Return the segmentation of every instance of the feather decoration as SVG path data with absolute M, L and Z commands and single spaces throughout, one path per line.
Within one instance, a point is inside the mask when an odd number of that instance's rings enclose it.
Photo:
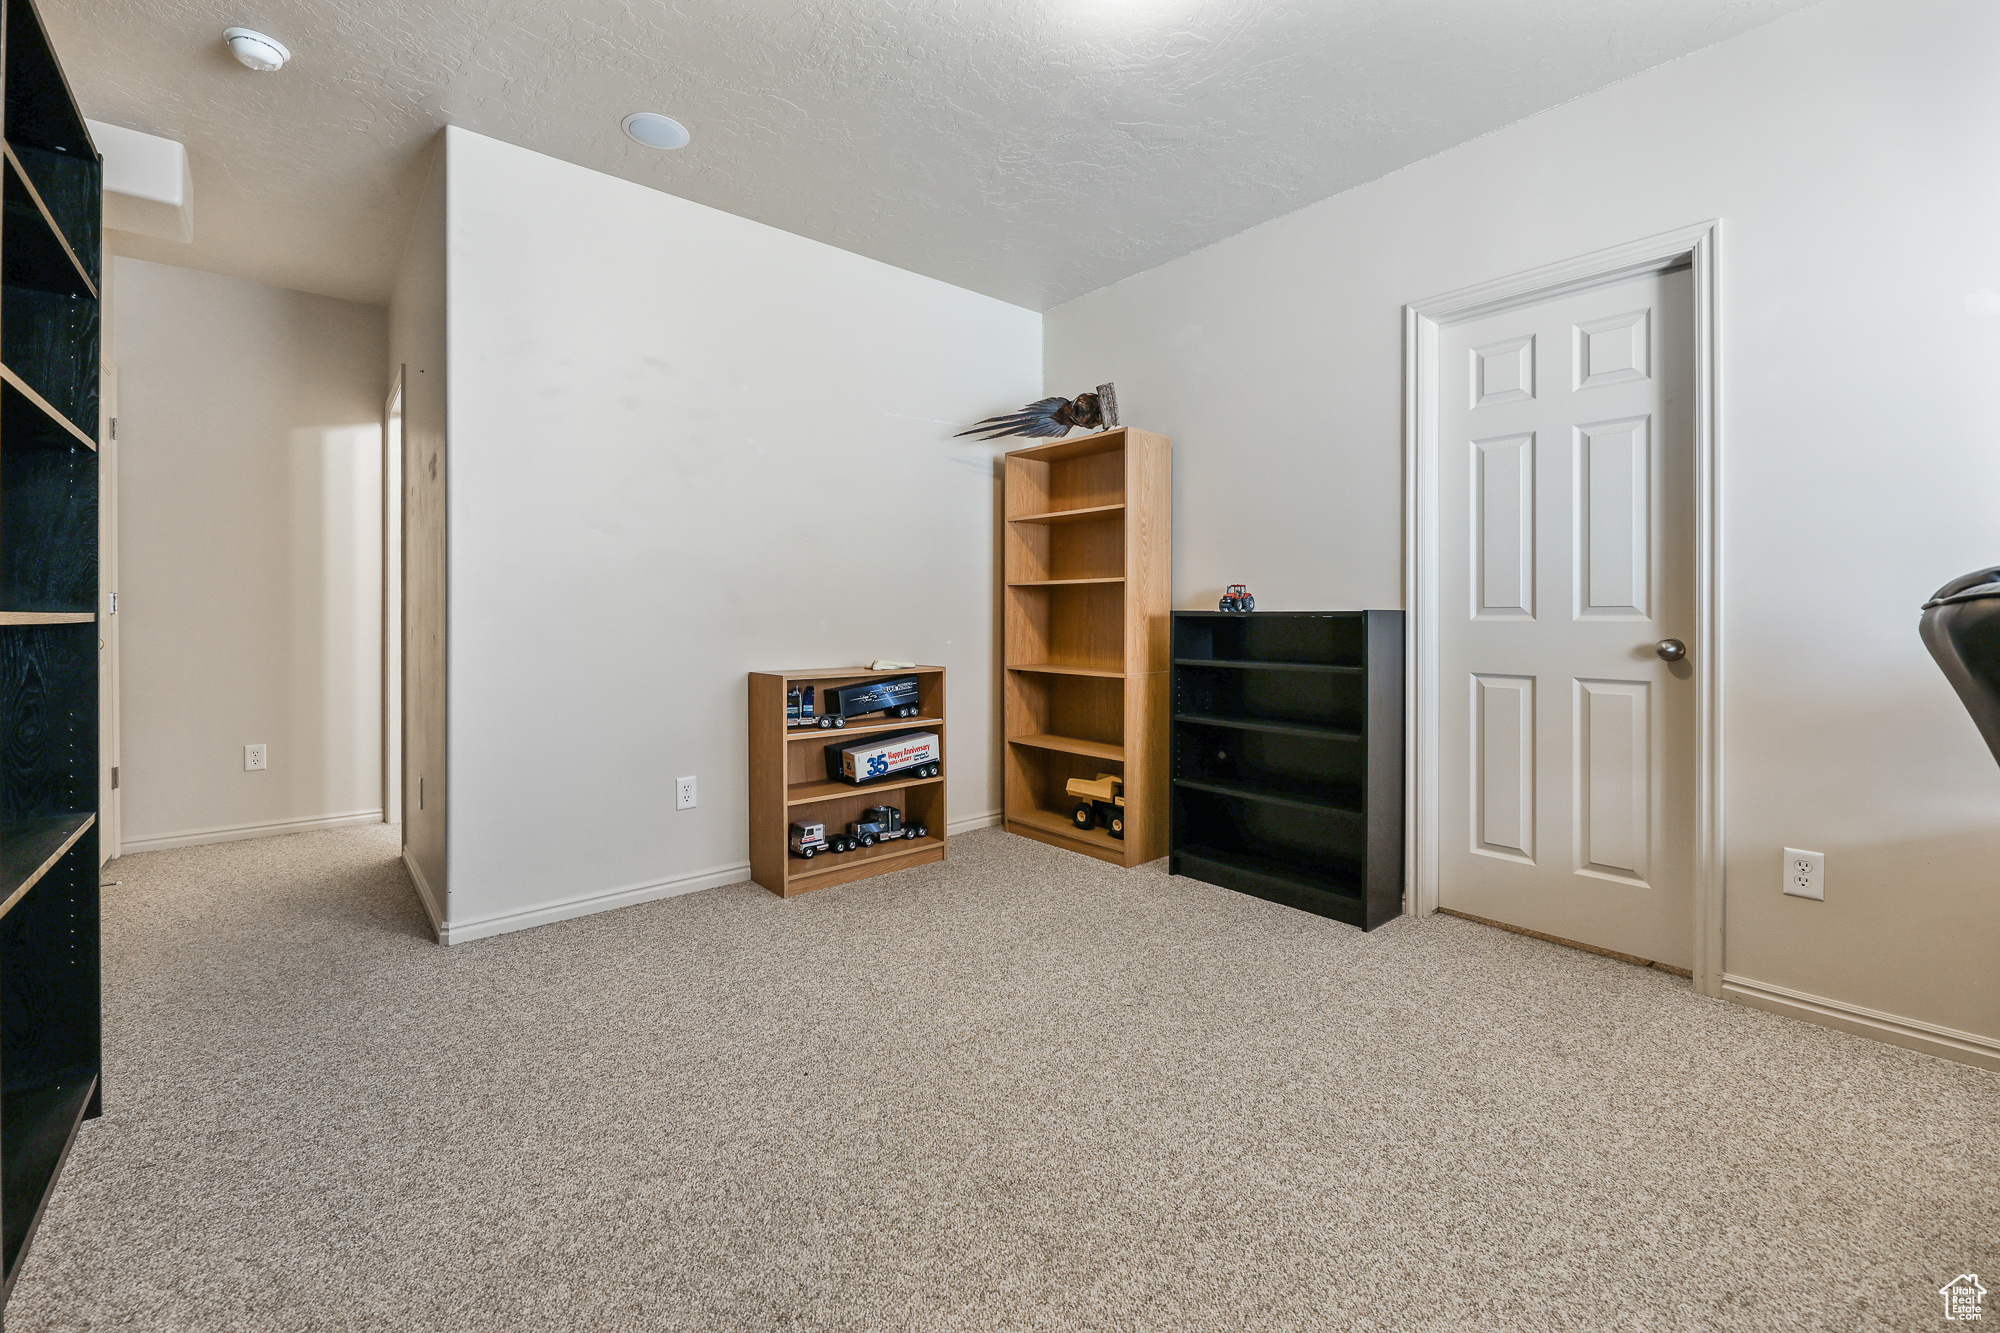
M 1098 392 L 1080 394 L 1074 399 L 1052 397 L 1034 402 L 1017 411 L 986 419 L 969 429 L 958 433 L 958 437 L 971 436 L 984 440 L 1013 436 L 1036 438 L 1061 438 L 1074 428 L 1097 429 L 1118 426 L 1115 389 L 1112 384 L 1098 385 Z

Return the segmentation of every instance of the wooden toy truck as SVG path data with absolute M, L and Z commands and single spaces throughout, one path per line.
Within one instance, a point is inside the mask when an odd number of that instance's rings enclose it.
M 1101 772 L 1093 781 L 1074 777 L 1067 782 L 1066 790 L 1068 795 L 1079 800 L 1072 817 L 1077 829 L 1103 828 L 1115 839 L 1123 840 L 1125 799 L 1122 794 L 1122 776 Z

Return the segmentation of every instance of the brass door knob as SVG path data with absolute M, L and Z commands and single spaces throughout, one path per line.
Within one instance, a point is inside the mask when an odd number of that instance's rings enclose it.
M 1655 652 L 1663 661 L 1674 662 L 1684 659 L 1687 653 L 1686 645 L 1678 639 L 1668 638 L 1660 641 L 1656 646 Z

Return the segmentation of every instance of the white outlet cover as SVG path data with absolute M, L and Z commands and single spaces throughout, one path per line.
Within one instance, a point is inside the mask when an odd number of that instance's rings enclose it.
M 267 744 L 258 743 L 244 745 L 244 771 L 262 771 L 267 769 Z
M 1820 901 L 1825 899 L 1824 853 L 1790 848 L 1784 848 L 1784 894 Z
M 677 794 L 676 809 L 689 809 L 696 808 L 697 803 L 696 778 L 692 776 L 677 779 L 676 790 Z

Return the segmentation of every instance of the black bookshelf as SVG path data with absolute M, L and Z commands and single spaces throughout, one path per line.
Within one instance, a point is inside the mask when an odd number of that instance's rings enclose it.
M 1373 930 L 1401 913 L 1404 875 L 1403 790 L 1403 612 L 1175 612 L 1173 620 L 1170 871 Z
M 101 164 L 31 0 L 0 0 L 4 103 L 0 103 L 0 488 L 0 1265 L 0 1303 L 10 1294 L 79 1126 L 101 1112 L 98 793 L 98 486 Z

